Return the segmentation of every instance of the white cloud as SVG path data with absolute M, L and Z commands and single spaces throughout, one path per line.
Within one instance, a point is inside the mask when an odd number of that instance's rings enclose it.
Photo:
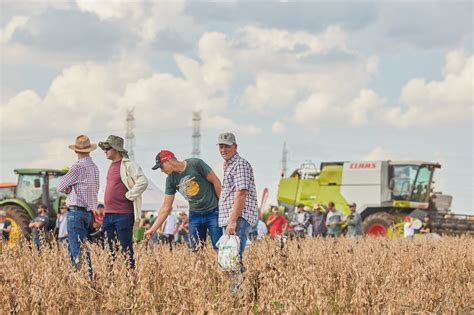
M 284 133 L 282 132 L 286 131 L 286 124 L 280 120 L 276 120 L 272 125 L 272 132 L 275 133 Z
M 198 28 L 190 17 L 186 16 L 184 12 L 185 4 L 185 0 L 165 1 L 128 1 L 112 0 L 106 1 L 84 0 L 76 0 L 77 5 L 81 11 L 95 14 L 100 20 L 119 20 L 122 22 L 127 23 L 134 32 L 139 35 L 143 43 L 147 44 L 153 41 L 159 32 L 172 30 L 182 34 L 194 32 Z
M 368 123 L 371 117 L 376 117 L 381 110 L 381 106 L 385 103 L 385 100 L 381 99 L 374 91 L 370 90 L 361 90 L 358 96 L 349 104 L 348 108 L 348 112 L 349 118 L 352 124 L 359 126 L 364 125 Z
M 55 138 L 40 144 L 41 158 L 32 161 L 28 166 L 34 168 L 34 167 L 59 169 L 63 168 L 68 167 L 74 163 L 76 156 L 74 152 L 66 147 L 74 142 L 71 139 Z
M 258 127 L 248 124 L 240 124 L 228 118 L 218 115 L 211 116 L 205 117 L 206 128 L 218 130 L 224 132 L 229 132 L 245 134 L 252 135 L 258 135 L 262 133 L 262 129 Z
M 400 100 L 401 105 L 388 110 L 384 120 L 399 127 L 422 126 L 434 126 L 440 124 L 444 125 L 454 123 L 459 123 L 467 120 L 471 121 L 474 102 L 473 93 L 474 89 L 473 76 L 474 55 L 466 56 L 464 52 L 454 51 L 447 54 L 447 62 L 444 68 L 444 78 L 440 81 L 427 81 L 426 79 L 418 78 L 410 80 L 402 89 Z
M 330 26 L 321 33 L 316 36 L 304 31 L 291 32 L 284 30 L 263 28 L 257 26 L 249 25 L 241 29 L 242 35 L 241 39 L 248 47 L 259 50 L 278 52 L 286 52 L 290 53 L 297 58 L 307 57 L 314 54 L 324 54 L 334 50 L 345 51 L 346 33 L 338 26 Z
M 94 14 L 102 20 L 115 19 L 119 19 L 129 15 L 137 15 L 141 8 L 141 3 L 137 1 L 130 1 L 110 0 L 106 1 L 86 0 L 76 0 L 79 9 L 84 12 L 88 12 Z
M 0 29 L 0 44 L 4 44 L 10 41 L 15 31 L 25 28 L 29 19 L 28 17 L 24 16 L 15 16 L 11 18 L 11 19 L 4 28 Z
M 401 158 L 395 153 L 380 146 L 376 147 L 366 154 L 362 156 L 361 160 L 368 161 L 390 160 L 397 160 Z

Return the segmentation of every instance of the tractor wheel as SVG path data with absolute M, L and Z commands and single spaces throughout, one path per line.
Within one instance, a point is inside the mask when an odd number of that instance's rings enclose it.
M 12 224 L 12 232 L 10 233 L 10 237 L 9 244 L 12 244 L 19 240 L 21 235 L 28 237 L 30 231 L 28 227 L 31 220 L 26 210 L 19 206 L 15 204 L 8 204 L 6 205 L 0 206 L 0 210 L 4 210 L 6 213 L 6 217 Z
M 364 233 L 370 236 L 389 236 L 392 231 L 394 222 L 394 218 L 389 213 L 385 212 L 379 212 L 368 216 L 362 223 L 362 229 Z

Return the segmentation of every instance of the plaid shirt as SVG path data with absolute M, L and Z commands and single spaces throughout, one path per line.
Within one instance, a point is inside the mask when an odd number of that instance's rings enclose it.
M 233 209 L 235 194 L 237 191 L 246 190 L 247 194 L 244 207 L 242 211 L 241 215 L 250 225 L 255 226 L 257 223 L 257 197 L 255 184 L 253 170 L 249 162 L 241 157 L 236 153 L 229 161 L 224 162 L 224 176 L 221 194 L 219 201 L 219 226 L 222 227 L 227 225 Z
M 66 202 L 67 206 L 71 206 L 84 207 L 91 211 L 96 209 L 98 204 L 97 198 L 99 189 L 99 172 L 98 168 L 90 156 L 79 160 L 73 164 L 67 174 L 61 177 L 57 191 L 65 193 L 68 187 L 73 188 L 67 196 Z

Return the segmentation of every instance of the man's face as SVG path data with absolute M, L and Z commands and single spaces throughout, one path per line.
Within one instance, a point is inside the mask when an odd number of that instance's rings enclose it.
M 328 208 L 330 211 L 334 211 L 335 209 L 334 210 L 334 205 L 332 204 L 328 204 Z
M 274 216 L 275 215 L 279 214 L 279 209 L 277 208 L 273 208 L 272 213 L 273 211 Z
M 98 206 L 97 211 L 99 214 L 100 215 L 104 215 L 105 209 L 103 207 L 99 207 Z
M 356 207 L 354 206 L 350 206 L 349 208 L 352 214 L 353 213 L 354 213 L 356 209 Z
M 60 209 L 60 213 L 63 214 L 65 214 L 67 210 L 67 208 L 65 207 L 61 207 Z
M 173 172 L 171 162 L 168 160 L 161 163 L 161 165 L 160 170 L 167 175 L 169 175 Z
M 40 207 L 38 211 L 40 214 L 44 214 L 46 211 L 46 209 L 42 207 Z
M 106 155 L 107 159 L 112 160 L 114 160 L 120 153 L 111 147 L 109 146 L 105 146 L 103 150 Z
M 231 159 L 236 153 L 237 149 L 237 145 L 235 144 L 230 145 L 224 144 L 219 144 L 219 150 L 221 155 L 225 161 L 227 161 Z
M 303 212 L 304 211 L 304 207 L 298 207 L 297 210 L 299 213 Z

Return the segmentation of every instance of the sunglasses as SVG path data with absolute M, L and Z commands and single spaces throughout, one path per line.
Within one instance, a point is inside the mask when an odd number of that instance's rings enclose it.
M 112 147 L 108 146 L 110 147 L 105 147 L 104 146 L 103 151 L 106 152 L 112 149 Z

